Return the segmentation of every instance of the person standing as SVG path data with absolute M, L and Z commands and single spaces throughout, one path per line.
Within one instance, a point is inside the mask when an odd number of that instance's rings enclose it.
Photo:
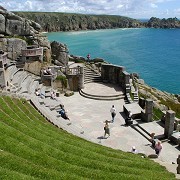
M 105 122 L 104 131 L 104 139 L 106 136 L 107 133 L 109 138 L 110 134 L 110 131 L 107 119 Z
M 155 146 L 155 153 L 159 156 L 160 153 L 162 149 L 162 145 L 160 141 L 158 141 L 158 142 Z
M 88 54 L 87 57 L 88 60 L 90 60 L 90 54 Z
M 110 110 L 112 118 L 112 124 L 114 121 L 114 119 L 116 115 L 116 110 L 114 106 L 113 104 Z

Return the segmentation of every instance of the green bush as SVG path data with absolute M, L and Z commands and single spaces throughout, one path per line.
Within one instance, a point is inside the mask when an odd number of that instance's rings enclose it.
M 64 76 L 60 75 L 56 77 L 56 81 L 57 80 L 61 81 L 63 87 L 66 88 L 67 88 L 67 78 Z

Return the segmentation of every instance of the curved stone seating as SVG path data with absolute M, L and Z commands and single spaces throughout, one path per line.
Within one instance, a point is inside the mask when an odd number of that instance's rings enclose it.
M 35 93 L 35 89 L 39 88 L 39 79 L 34 77 L 32 77 L 32 79 L 28 88 L 28 93 L 31 94 Z
M 17 86 L 19 86 L 24 78 L 26 77 L 26 72 L 21 70 L 18 70 L 14 75 L 12 80 L 11 83 Z
M 10 80 L 12 80 L 14 75 L 18 70 L 16 66 L 17 65 L 12 65 L 7 68 L 7 69 L 9 72 L 9 76 Z
M 30 85 L 32 80 L 32 76 L 31 75 L 27 75 L 27 76 L 22 82 L 20 86 L 21 86 L 21 89 L 19 93 L 28 93 L 28 89 Z
M 88 140 L 91 138 L 87 136 L 82 133 L 83 131 L 82 127 L 78 127 L 74 124 L 73 124 L 70 126 L 71 123 L 68 121 L 64 119 L 60 116 L 57 117 L 57 114 L 56 109 L 52 110 L 49 109 L 49 107 L 47 107 L 43 104 L 41 104 L 37 101 L 41 98 L 38 99 L 37 97 L 32 97 L 30 101 L 31 101 L 31 102 L 45 118 L 53 124 L 60 128 L 61 128 L 67 131 L 68 132 L 80 137 L 84 138 Z

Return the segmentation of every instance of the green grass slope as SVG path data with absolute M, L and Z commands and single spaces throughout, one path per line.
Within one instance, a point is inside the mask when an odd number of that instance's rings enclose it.
M 54 126 L 48 122 L 25 100 L 12 98 L 7 96 L 0 96 L 0 179 L 79 179 L 129 179 L 144 179 L 175 179 L 174 174 L 167 172 L 165 168 L 150 160 L 130 153 L 127 153 L 98 145 L 72 135 Z

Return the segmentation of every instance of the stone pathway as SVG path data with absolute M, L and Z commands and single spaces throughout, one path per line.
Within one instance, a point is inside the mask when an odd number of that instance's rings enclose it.
M 85 135 L 89 137 L 92 142 L 98 143 L 102 145 L 125 151 L 131 151 L 132 146 L 135 146 L 139 153 L 143 153 L 147 155 L 154 154 L 154 150 L 150 146 L 150 142 L 140 134 L 132 128 L 124 126 L 124 122 L 123 105 L 125 104 L 123 99 L 119 100 L 107 101 L 103 101 L 88 99 L 81 96 L 76 92 L 73 96 L 69 97 L 61 96 L 61 100 L 65 106 L 66 109 L 68 109 L 68 113 L 72 123 L 78 126 L 82 127 Z M 176 160 L 179 154 L 179 150 L 174 147 L 166 141 L 163 145 L 163 149 L 157 161 L 161 161 L 161 164 L 166 165 L 169 171 L 176 173 L 176 169 L 177 165 L 172 165 L 172 161 L 176 163 Z M 115 105 L 117 112 L 116 118 L 114 123 L 110 123 L 110 130 L 111 136 L 106 139 L 103 138 L 104 132 L 103 128 L 104 126 L 104 121 L 106 120 L 111 121 L 110 109 L 112 105 Z M 100 92 L 92 83 L 92 87 L 93 92 Z M 109 93 L 109 87 L 106 93 L 104 88 L 103 91 L 104 94 Z M 113 93 L 114 89 L 111 89 L 111 93 Z M 177 177 L 180 177 L 178 174 Z M 150 126 L 152 127 L 152 123 Z
M 71 125 L 67 125 L 67 121 L 61 118 L 56 118 L 57 112 L 55 111 L 50 111 L 49 108 L 39 104 L 37 97 L 33 93 L 31 96 L 42 109 L 52 120 L 54 124 L 58 123 L 58 126 L 64 128 L 69 132 L 98 144 L 125 151 L 131 151 L 132 146 L 135 146 L 139 153 L 143 153 L 147 155 L 154 154 L 154 150 L 150 146 L 150 142 L 135 130 L 133 128 L 124 126 L 124 120 L 123 105 L 125 104 L 123 99 L 110 101 L 103 101 L 90 99 L 82 97 L 78 92 L 74 92 L 76 93 L 70 97 L 66 97 L 62 95 L 57 99 L 64 104 L 66 110 L 68 110 L 68 115 L 70 118 Z M 172 161 L 176 163 L 176 160 L 179 154 L 179 150 L 174 147 L 168 143 L 166 141 L 163 145 L 163 149 L 158 159 L 154 160 L 167 167 L 168 171 L 175 173 L 180 179 L 180 176 L 176 174 L 176 170 L 177 164 L 172 165 Z M 117 111 L 114 123 L 109 123 L 111 136 L 106 139 L 103 138 L 104 132 L 104 121 L 106 120 L 111 121 L 110 109 L 113 104 Z M 116 88 L 106 88 L 103 84 L 101 87 L 100 83 L 98 86 L 92 83 L 87 86 L 92 86 L 91 91 L 96 94 L 103 92 L 103 94 L 112 94 L 116 92 Z M 50 105 L 57 103 L 55 100 L 47 99 L 44 101 Z M 153 128 L 151 123 L 150 128 Z

